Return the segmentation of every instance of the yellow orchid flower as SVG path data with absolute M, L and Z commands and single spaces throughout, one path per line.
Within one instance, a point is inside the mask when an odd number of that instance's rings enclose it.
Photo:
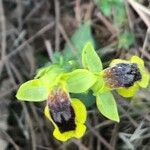
M 55 130 L 54 128 L 53 136 L 57 139 L 61 141 L 66 141 L 73 137 L 75 138 L 79 138 L 83 136 L 86 130 L 86 126 L 84 124 L 86 120 L 87 115 L 85 106 L 84 105 L 79 99 L 72 99 L 70 98 L 68 92 L 63 89 L 62 89 L 59 88 L 54 91 L 50 92 L 45 110 L 44 112 L 46 117 L 53 123 Z
M 144 61 L 142 59 L 137 56 L 132 56 L 130 60 L 129 61 L 120 59 L 116 59 L 111 62 L 110 67 L 102 71 L 101 75 L 103 76 L 104 80 L 104 89 L 102 90 L 109 90 L 116 89 L 119 94 L 124 97 L 132 97 L 138 91 L 141 86 L 141 88 L 145 88 L 148 86 L 149 80 L 149 74 L 144 65 Z

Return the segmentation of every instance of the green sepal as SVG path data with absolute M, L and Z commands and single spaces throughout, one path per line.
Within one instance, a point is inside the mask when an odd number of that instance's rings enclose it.
M 55 85 L 57 85 L 59 81 L 61 76 L 62 76 L 63 72 L 64 72 L 63 69 L 59 68 L 54 68 L 52 69 L 45 73 L 46 74 L 39 78 L 39 79 L 43 84 L 45 86 L 48 88 L 50 88 Z
M 39 78 L 45 75 L 46 73 L 47 71 L 48 73 L 48 69 L 49 70 L 53 67 L 51 66 L 45 66 L 47 67 L 43 67 L 39 69 L 38 69 L 37 73 L 34 78 L 35 79 Z
M 72 71 L 73 72 L 67 74 L 65 78 L 66 78 L 66 82 L 68 89 L 69 92 L 74 93 L 79 93 L 86 92 L 96 81 L 96 76 L 92 73 L 87 70 L 83 69 L 79 69 Z
M 26 82 L 20 86 L 17 92 L 16 96 L 18 100 L 23 101 L 27 101 L 38 102 L 46 100 L 48 97 L 48 88 L 44 86 L 42 82 L 38 79 L 33 79 L 35 80 L 31 80 Z
M 107 92 L 100 94 L 96 96 L 96 101 L 97 107 L 101 113 L 103 115 L 107 118 L 114 121 L 118 122 L 120 121 L 118 113 L 117 105 L 115 100 L 114 97 L 111 92 Z
M 105 85 L 104 80 L 102 77 L 100 77 L 99 73 L 97 76 L 97 80 L 94 85 L 93 85 L 91 89 L 92 89 L 94 97 L 95 96 L 98 94 L 103 92 L 100 91 L 102 91 Z
M 99 72 L 103 69 L 102 64 L 102 63 L 99 57 L 94 49 L 94 48 L 91 42 L 88 42 L 83 49 L 82 54 L 82 63 L 84 68 L 87 69 L 92 72 Z

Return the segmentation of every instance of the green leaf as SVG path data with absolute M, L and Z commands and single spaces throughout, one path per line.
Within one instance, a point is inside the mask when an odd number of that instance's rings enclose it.
M 65 60 L 69 60 L 74 58 L 78 58 L 80 61 L 80 56 L 82 52 L 82 50 L 85 44 L 88 42 L 94 43 L 93 37 L 91 33 L 91 25 L 89 22 L 85 22 L 87 23 L 82 24 L 75 32 L 71 38 L 71 42 L 75 48 L 76 50 L 75 52 L 72 48 L 72 51 L 68 44 L 66 44 L 64 50 L 63 55 L 64 53 Z
M 92 72 L 99 72 L 103 69 L 102 64 L 102 63 L 99 57 L 94 49 L 93 45 L 91 44 L 93 43 L 88 42 L 85 46 L 82 52 L 82 61 L 83 67 L 87 69 Z
M 95 0 L 95 2 L 98 7 L 104 14 L 104 15 L 109 16 L 111 15 L 112 9 L 112 2 L 107 0 Z
M 57 51 L 55 52 L 54 53 L 52 59 L 52 63 L 55 64 L 63 65 L 62 64 L 64 63 L 64 59 L 62 53 Z
M 26 82 L 19 87 L 18 91 L 16 96 L 18 100 L 25 101 L 39 102 L 42 101 L 46 100 L 48 97 L 48 88 L 45 87 L 39 79 L 33 79 L 35 80 L 31 80 Z
M 96 103 L 99 110 L 104 116 L 111 120 L 119 122 L 120 121 L 117 108 L 117 105 L 113 96 L 111 92 L 107 92 L 103 93 L 99 95 L 96 96 Z
M 124 33 L 120 35 L 118 41 L 119 39 L 118 48 L 123 48 L 127 49 L 133 44 L 135 40 L 133 34 L 126 31 Z
M 93 93 L 90 89 L 88 92 L 82 93 L 71 93 L 71 97 L 72 97 L 80 99 L 80 101 L 82 101 L 86 107 L 87 108 L 88 108 L 95 104 L 96 99 L 94 95 L 93 97 Z
M 96 80 L 96 76 L 87 70 L 83 69 L 78 69 L 68 74 L 66 78 L 67 78 L 66 81 L 68 87 L 68 91 L 72 93 L 80 93 L 85 92 L 94 84 Z

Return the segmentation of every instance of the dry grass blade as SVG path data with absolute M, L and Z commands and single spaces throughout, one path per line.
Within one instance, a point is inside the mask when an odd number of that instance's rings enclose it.
M 19 146 L 14 142 L 13 138 L 8 135 L 7 132 L 3 131 L 0 130 L 0 132 L 1 138 L 7 141 L 12 144 L 15 150 L 20 150 Z
M 18 52 L 22 50 L 22 48 L 23 48 L 34 40 L 41 35 L 47 31 L 51 28 L 53 27 L 54 23 L 54 22 L 50 23 L 49 24 L 45 26 L 34 35 L 27 40 L 18 47 L 16 47 L 18 48 L 13 51 L 0 61 L 0 66 L 2 63 L 2 62 L 7 60 Z
M 5 58 L 6 48 L 6 28 L 5 17 L 4 13 L 3 4 L 2 0 L 0 0 L 0 17 L 1 31 L 2 35 L 1 46 L 1 60 Z M 1 73 L 3 68 L 3 63 L 1 63 L 0 66 L 0 75 L 1 77 Z
M 150 11 L 148 10 L 143 6 L 139 4 L 133 0 L 127 0 L 128 2 L 134 9 L 139 15 L 143 21 L 144 21 L 148 28 L 149 26 L 150 28 L 150 16 L 147 16 L 147 13 L 150 14 Z M 144 9 L 145 11 L 143 11 Z M 146 12 L 146 15 L 145 13 Z

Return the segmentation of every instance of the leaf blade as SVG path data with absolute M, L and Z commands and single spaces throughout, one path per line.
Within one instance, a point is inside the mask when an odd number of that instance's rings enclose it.
M 107 118 L 114 121 L 118 122 L 120 121 L 117 108 L 117 105 L 113 96 L 111 92 L 106 92 L 99 95 L 97 95 L 96 99 L 96 103 L 98 108 L 101 113 L 102 114 Z

